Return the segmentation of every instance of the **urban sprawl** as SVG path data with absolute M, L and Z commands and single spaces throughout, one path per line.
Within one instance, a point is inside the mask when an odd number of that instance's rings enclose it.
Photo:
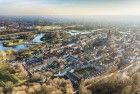
M 51 79 L 57 78 L 62 79 L 69 80 L 72 86 L 71 87 L 70 93 L 66 93 L 66 91 L 61 93 L 37 93 L 38 94 L 95 94 L 90 92 L 88 93 L 82 93 L 81 87 L 81 81 L 85 81 L 104 76 L 109 75 L 118 71 L 124 70 L 126 68 L 132 65 L 136 62 L 140 62 L 140 28 L 135 25 L 113 24 L 115 23 L 107 24 L 104 23 L 100 24 L 91 24 L 93 25 L 74 23 L 76 24 L 64 23 L 48 23 L 43 20 L 27 19 L 22 18 L 21 20 L 15 18 L 5 17 L 1 17 L 0 20 L 0 61 L 4 63 L 8 63 L 14 69 L 20 66 L 20 70 L 26 78 L 26 82 L 22 83 L 20 86 L 27 82 L 31 84 L 31 83 L 40 86 L 36 83 L 45 83 L 49 78 L 40 78 L 43 76 L 39 76 L 40 79 L 33 82 L 33 78 L 37 73 L 41 75 L 44 73 L 50 73 L 53 75 Z M 26 93 L 11 93 L 14 94 L 29 94 L 27 90 Z M 95 87 L 89 86 L 91 91 L 96 92 L 98 91 L 92 91 Z M 114 93 L 97 93 L 98 94 L 114 94 Z M 0 86 L 3 85 L 0 79 Z M 22 77 L 18 75 L 19 79 Z M 18 88 L 15 85 L 14 88 Z M 14 89 L 13 92 L 17 92 Z M 127 93 L 121 93 L 123 94 L 129 94 Z M 0 77 L 2 74 L 0 72 Z M 33 94 L 37 94 L 35 93 L 30 93 Z M 121 94 L 119 93 L 115 93 L 116 94 Z M 27 88 L 27 86 L 24 87 Z

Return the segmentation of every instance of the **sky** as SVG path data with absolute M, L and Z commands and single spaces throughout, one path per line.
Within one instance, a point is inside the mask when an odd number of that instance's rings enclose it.
M 0 15 L 44 15 L 42 16 L 47 15 L 140 15 L 140 0 L 0 0 Z

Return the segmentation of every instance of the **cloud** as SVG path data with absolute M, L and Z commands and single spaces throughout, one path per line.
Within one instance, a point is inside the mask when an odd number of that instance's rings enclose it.
M 0 15 L 140 15 L 140 11 L 139 13 L 140 7 L 140 1 L 136 0 L 99 0 L 68 0 L 70 1 L 62 0 L 0 0 Z

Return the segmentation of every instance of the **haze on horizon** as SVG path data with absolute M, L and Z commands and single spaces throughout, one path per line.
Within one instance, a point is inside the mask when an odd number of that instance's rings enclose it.
M 140 15 L 140 11 L 139 13 L 140 7 L 140 0 L 0 0 L 0 15 Z

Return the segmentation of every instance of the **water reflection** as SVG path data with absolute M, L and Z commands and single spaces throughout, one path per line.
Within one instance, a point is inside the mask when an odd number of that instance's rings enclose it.
M 15 46 L 13 47 L 6 47 L 2 45 L 4 44 L 0 42 L 0 51 L 3 50 L 13 50 L 17 51 L 27 49 L 28 47 L 28 46 L 24 44 Z
M 46 34 L 41 33 L 42 34 L 37 34 L 33 40 L 31 41 L 34 42 L 39 42 L 37 43 L 42 42 L 44 41 L 39 40 Z
M 16 51 L 23 50 L 24 50 L 30 47 L 32 45 L 27 45 L 26 43 L 15 46 L 11 47 L 5 47 L 3 44 L 4 41 L 0 41 L 0 51 L 3 50 L 10 50 L 11 49 Z M 42 33 L 40 34 L 35 35 L 35 36 L 31 42 L 41 43 L 44 42 L 40 40 L 45 34 Z

